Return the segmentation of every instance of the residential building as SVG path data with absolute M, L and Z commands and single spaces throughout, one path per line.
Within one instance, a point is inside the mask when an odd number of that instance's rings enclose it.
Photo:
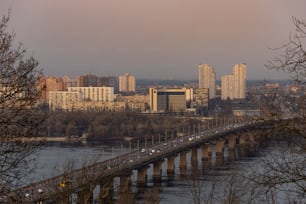
M 41 90 L 40 102 L 45 103 L 47 103 L 49 100 L 49 92 L 52 91 L 63 91 L 64 89 L 64 83 L 62 78 L 61 77 L 57 77 L 54 76 L 50 77 L 44 77 L 40 78 L 38 82 L 37 83 L 37 87 L 40 91 Z
M 247 72 L 246 64 L 242 63 L 244 64 L 238 64 L 234 65 L 233 70 L 233 84 L 234 88 L 233 97 L 235 99 L 245 99 L 246 95 L 246 70 Z
M 191 104 L 191 108 L 195 108 L 197 114 L 203 115 L 207 114 L 208 109 L 209 105 L 209 101 L 208 97 L 209 93 L 209 89 L 207 88 L 197 88 L 199 89 L 194 89 L 193 98 L 193 100 Z
M 125 75 L 119 76 L 119 92 L 135 92 L 136 88 L 136 81 L 134 76 L 130 75 L 127 72 Z
M 208 88 L 209 90 L 209 99 L 214 99 L 216 96 L 216 74 L 213 67 L 207 64 L 201 64 L 198 66 L 199 88 Z
M 81 87 L 97 87 L 97 76 L 95 75 L 80 75 L 78 78 L 78 86 Z
M 72 79 L 68 76 L 63 76 L 65 77 L 62 77 L 64 83 L 63 90 L 66 91 L 68 90 L 68 87 L 75 87 L 79 86 L 78 81 L 78 79 Z
M 233 88 L 234 76 L 232 75 L 226 75 L 221 77 L 221 99 L 224 100 L 233 99 L 233 94 L 234 92 L 233 90 L 234 86 Z
M 95 101 L 108 102 L 112 102 L 114 99 L 114 88 L 112 87 L 69 87 L 68 90 L 68 92 L 76 92 L 74 91 L 81 92 L 82 94 L 84 102 L 85 101 Z
M 233 99 L 245 99 L 246 95 L 246 74 L 247 70 L 246 68 L 246 64 L 237 64 L 233 66 L 233 74 L 231 75 L 222 76 L 221 79 L 221 89 L 222 87 L 221 98 L 222 100 Z
M 50 110 L 56 110 L 58 109 L 70 111 L 74 110 L 75 105 L 80 102 L 83 101 L 83 97 L 81 92 L 77 91 L 50 91 L 49 94 L 49 99 L 48 101 Z
M 117 82 L 117 77 L 113 76 L 101 76 L 103 77 L 98 77 L 97 80 L 97 86 L 100 87 L 104 86 L 109 87 L 118 87 Z

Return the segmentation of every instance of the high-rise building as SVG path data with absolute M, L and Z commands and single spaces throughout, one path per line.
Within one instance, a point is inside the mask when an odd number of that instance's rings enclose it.
M 93 87 L 97 87 L 97 76 L 95 75 L 80 75 L 78 78 L 78 86 L 81 87 L 88 87 L 92 86 Z
M 135 92 L 136 88 L 136 81 L 134 76 L 130 75 L 127 72 L 125 75 L 119 76 L 119 92 Z
M 246 64 L 235 64 L 233 68 L 233 74 L 224 76 L 221 77 L 221 90 L 222 90 L 221 94 L 221 98 L 222 100 L 233 99 L 245 99 L 246 87 Z
M 222 100 L 233 99 L 233 75 L 226 75 L 221 77 L 221 98 Z
M 57 77 L 51 76 L 53 77 L 43 77 L 38 81 L 37 86 L 38 89 L 42 91 L 41 92 L 40 101 L 44 103 L 47 103 L 49 99 L 49 92 L 52 91 L 60 91 L 64 90 L 64 83 L 62 78 L 61 77 Z
M 213 67 L 207 64 L 201 64 L 198 66 L 199 76 L 199 88 L 208 88 L 209 90 L 209 99 L 212 99 L 216 97 L 216 74 Z
M 234 80 L 233 84 L 234 88 L 233 98 L 238 99 L 245 99 L 246 91 L 246 64 L 235 64 L 233 68 L 233 76 Z
M 66 91 L 68 87 L 77 87 L 78 85 L 78 79 L 72 79 L 68 76 L 63 76 L 65 77 L 62 77 L 64 83 L 64 87 L 63 90 Z
M 101 76 L 103 77 L 98 77 L 97 80 L 97 86 L 100 87 L 104 86 L 109 87 L 116 87 L 117 78 L 114 76 Z

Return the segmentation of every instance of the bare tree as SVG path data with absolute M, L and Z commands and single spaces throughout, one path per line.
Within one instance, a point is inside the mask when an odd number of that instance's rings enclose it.
M 281 200 L 286 200 L 286 203 L 305 203 L 306 199 L 306 155 L 305 151 L 306 137 L 306 91 L 305 87 L 306 83 L 306 53 L 305 48 L 306 44 L 306 23 L 302 20 L 293 17 L 293 23 L 295 27 L 294 35 L 290 35 L 289 42 L 274 50 L 283 53 L 271 60 L 266 68 L 282 71 L 288 73 L 293 80 L 291 88 L 281 93 L 280 92 L 272 94 L 265 102 L 265 117 L 271 118 L 277 121 L 267 134 L 286 143 L 278 143 L 278 146 L 282 145 L 282 148 L 276 150 L 270 153 L 262 159 L 260 164 L 257 165 L 258 169 L 253 171 L 249 178 L 252 184 L 258 192 L 262 192 L 261 196 L 264 196 L 267 202 L 272 203 L 276 203 Z
M 305 52 L 306 25 L 305 21 L 297 18 L 292 18 L 293 23 L 295 27 L 295 33 L 289 37 L 289 42 L 283 45 L 279 48 L 273 49 L 283 53 L 277 56 L 265 66 L 269 69 L 271 69 L 283 71 L 287 73 L 296 81 L 301 84 L 305 84 L 306 76 L 306 50 Z
M 24 176 L 29 170 L 29 159 L 33 159 L 32 154 L 39 146 L 39 144 L 25 142 L 24 138 L 35 136 L 39 134 L 39 126 L 42 122 L 45 115 L 41 113 L 37 104 L 39 93 L 36 89 L 36 83 L 42 74 L 38 68 L 38 62 L 32 57 L 28 57 L 24 48 L 19 44 L 14 48 L 14 41 L 15 34 L 6 32 L 9 20 L 9 15 L 0 18 L 0 195 L 10 188 L 17 184 L 18 180 Z

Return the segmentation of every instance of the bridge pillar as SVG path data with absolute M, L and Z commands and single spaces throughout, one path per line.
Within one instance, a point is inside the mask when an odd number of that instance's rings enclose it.
M 256 141 L 257 141 L 259 146 L 262 147 L 267 147 L 269 142 L 269 137 L 268 139 L 267 133 L 264 133 L 263 130 L 257 130 L 255 134 L 256 134 Z
M 248 137 L 249 144 L 248 145 L 248 156 L 256 156 L 257 151 L 257 147 L 255 139 L 254 132 L 252 131 L 253 132 L 249 132 Z
M 246 139 L 246 135 L 240 135 L 239 138 L 239 150 L 238 148 L 239 156 L 240 158 L 244 158 L 246 154 L 245 147 Z
M 57 204 L 71 204 L 72 202 L 72 196 L 70 193 L 69 197 L 64 196 L 60 195 L 62 196 L 59 196 L 59 198 L 55 199 Z
M 137 185 L 140 186 L 145 186 L 147 181 L 147 171 L 148 167 L 146 166 L 144 167 L 140 167 L 142 168 L 137 169 Z
M 93 201 L 93 194 L 92 190 L 89 189 L 91 188 L 86 188 L 88 189 L 85 189 L 81 191 L 77 192 L 77 204 L 91 204 Z
M 130 178 L 131 180 L 130 175 L 131 174 L 124 174 L 126 175 L 121 175 L 120 178 L 120 186 L 119 188 L 121 193 L 124 193 L 128 191 L 129 190 Z
M 237 138 L 235 135 L 230 135 L 226 137 L 228 142 L 228 161 L 232 161 L 235 160 L 235 153 Z
M 219 139 L 215 141 L 216 143 L 216 166 L 220 166 L 223 165 L 224 161 L 224 139 Z
M 167 174 L 172 175 L 174 175 L 175 171 L 175 156 L 171 156 L 173 157 L 168 157 L 167 160 Z
M 187 161 L 186 157 L 187 153 L 188 152 L 184 151 L 180 153 L 180 159 L 179 164 L 180 172 L 181 174 L 185 174 L 186 173 L 187 165 Z
M 131 172 L 129 173 L 128 173 L 121 175 L 120 176 L 119 192 L 119 196 L 118 203 L 134 203 L 135 198 L 134 198 L 135 196 L 130 188 L 131 180 L 131 176 L 132 172 Z
M 159 182 L 161 179 L 161 174 L 162 170 L 161 165 L 162 167 L 163 160 L 157 160 L 159 161 L 155 161 L 153 164 L 153 180 L 157 182 Z
M 198 165 L 198 160 L 197 147 L 193 147 L 195 148 L 192 148 L 191 153 L 191 164 L 193 169 L 197 169 Z
M 100 193 L 99 195 L 100 203 L 113 203 L 113 195 L 114 189 L 113 184 L 114 180 L 111 176 L 110 178 L 105 179 L 102 181 L 100 181 Z
M 205 143 L 201 145 L 202 149 L 202 166 L 203 170 L 206 170 L 211 168 L 212 158 L 212 147 L 210 143 Z

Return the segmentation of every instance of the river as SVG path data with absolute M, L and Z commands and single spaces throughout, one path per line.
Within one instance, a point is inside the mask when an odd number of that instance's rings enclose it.
M 175 176 L 167 176 L 166 169 L 167 162 L 163 162 L 162 175 L 160 183 L 154 183 L 152 177 L 152 164 L 148 171 L 148 180 L 146 188 L 137 187 L 136 182 L 137 173 L 133 172 L 132 178 L 131 191 L 134 195 L 135 203 L 143 203 L 144 199 L 148 199 L 148 195 L 159 199 L 157 203 L 165 204 L 172 203 L 178 204 L 195 203 L 194 198 L 206 199 L 215 187 L 219 190 L 214 192 L 214 203 L 221 203 L 222 199 L 217 200 L 216 195 L 221 198 L 226 195 L 227 187 L 225 183 L 226 179 L 231 177 L 237 173 L 242 169 L 246 169 L 256 164 L 261 157 L 248 157 L 227 163 L 223 166 L 214 168 L 209 171 L 203 171 L 201 158 L 198 158 L 198 164 L 196 168 L 191 165 L 190 156 L 190 152 L 187 155 L 187 171 L 183 174 L 180 173 L 178 157 L 175 160 Z M 35 169 L 25 182 L 29 183 L 49 178 L 64 172 L 65 170 L 76 169 L 95 161 L 104 161 L 122 153 L 125 153 L 136 147 L 132 147 L 128 144 L 116 143 L 88 143 L 86 144 L 49 144 L 45 146 L 38 152 Z M 119 182 L 119 178 L 115 178 L 114 186 L 118 186 Z M 267 149 L 261 149 L 260 152 L 263 153 L 267 151 L 271 151 L 271 147 Z M 96 188 L 94 195 L 95 198 L 99 197 Z M 118 196 L 115 189 L 115 199 L 118 199 Z M 227 150 L 225 145 L 225 157 Z M 198 154 L 201 155 L 200 148 Z M 203 200 L 201 203 L 205 203 Z

